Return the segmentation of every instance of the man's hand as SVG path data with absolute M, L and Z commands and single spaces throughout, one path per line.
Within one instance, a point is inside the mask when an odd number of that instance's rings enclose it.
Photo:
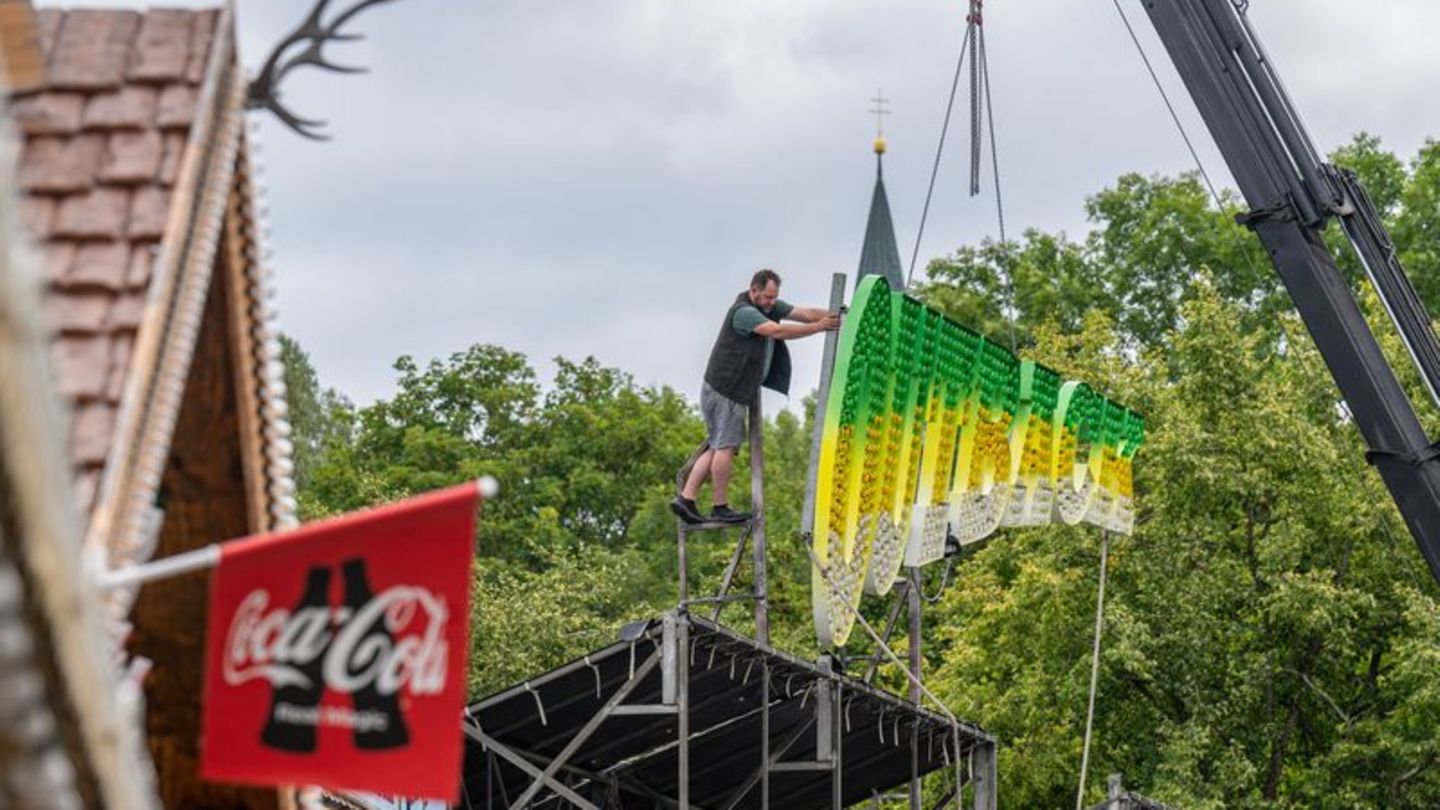
M 816 323 L 820 331 L 834 331 L 839 329 L 841 325 L 841 318 L 838 313 L 826 312 Z

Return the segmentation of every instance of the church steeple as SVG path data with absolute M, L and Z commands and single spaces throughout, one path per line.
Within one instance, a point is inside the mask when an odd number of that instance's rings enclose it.
M 883 178 L 883 156 L 887 148 L 887 143 L 883 135 L 883 116 L 889 114 L 884 106 L 887 100 L 878 94 L 873 100 L 877 106 L 872 111 L 877 117 L 877 135 L 873 146 L 876 157 L 877 173 L 856 281 L 857 285 L 864 276 L 871 274 L 884 275 L 892 289 L 900 290 L 906 287 Z

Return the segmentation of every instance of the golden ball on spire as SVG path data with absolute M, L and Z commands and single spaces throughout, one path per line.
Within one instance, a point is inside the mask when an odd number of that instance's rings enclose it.
M 875 139 L 873 146 L 874 152 L 878 155 L 884 154 L 887 150 L 887 140 L 882 136 L 880 136 Z

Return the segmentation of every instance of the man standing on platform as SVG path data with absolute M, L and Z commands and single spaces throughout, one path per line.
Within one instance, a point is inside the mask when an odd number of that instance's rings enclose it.
M 706 449 L 697 457 L 680 493 L 671 503 L 671 509 L 683 521 L 693 524 L 705 521 L 696 504 L 699 490 L 707 478 L 713 479 L 711 521 L 738 523 L 748 520 L 752 515 L 729 509 L 727 489 L 736 452 L 746 438 L 746 412 L 757 399 L 762 386 L 788 395 L 791 372 L 789 353 L 783 342 L 839 328 L 840 316 L 821 308 L 795 307 L 779 298 L 780 277 L 773 270 L 763 269 L 755 273 L 747 290 L 740 293 L 727 311 L 705 371 L 700 403 L 706 427 Z

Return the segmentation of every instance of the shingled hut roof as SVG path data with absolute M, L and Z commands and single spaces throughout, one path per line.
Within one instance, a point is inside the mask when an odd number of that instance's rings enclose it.
M 48 68 L 42 83 L 20 92 L 11 110 L 23 141 L 19 170 L 24 225 L 43 250 L 47 276 L 45 311 L 54 335 L 51 354 L 60 390 L 73 406 L 69 442 L 77 506 L 92 517 L 92 536 L 111 546 L 126 544 L 145 519 L 143 506 L 154 497 L 189 364 L 210 273 L 228 247 L 241 287 L 235 309 L 250 350 L 246 363 L 257 452 L 264 454 L 266 528 L 285 522 L 292 508 L 281 394 L 254 220 L 248 151 L 242 124 L 244 83 L 236 58 L 230 9 L 178 10 L 41 9 L 37 12 L 40 44 Z
M 61 391 L 74 403 L 71 446 L 79 506 L 88 512 L 113 441 L 117 413 L 151 283 L 151 271 L 165 231 L 171 200 L 196 110 L 198 88 L 214 37 L 218 11 L 152 11 L 44 10 L 39 13 L 42 46 L 51 69 L 41 90 L 18 99 L 13 112 L 25 139 L 19 174 L 24 222 L 43 247 L 47 267 L 46 312 L 55 334 L 52 357 Z

